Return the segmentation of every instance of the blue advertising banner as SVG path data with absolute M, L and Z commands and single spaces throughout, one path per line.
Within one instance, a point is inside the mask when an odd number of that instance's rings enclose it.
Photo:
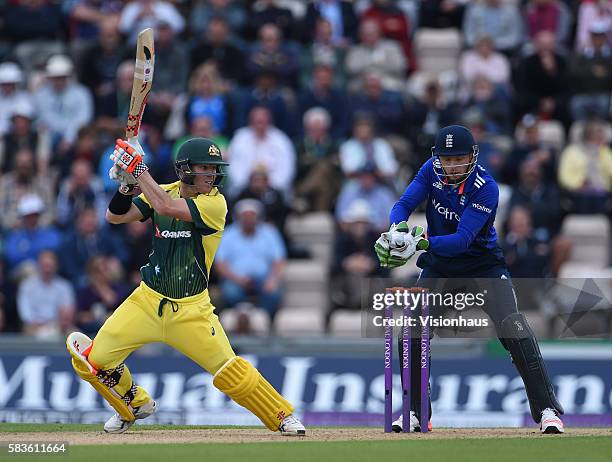
M 382 425 L 384 392 L 382 359 L 373 358 L 296 356 L 246 356 L 292 404 L 308 425 Z M 440 426 L 511 426 L 532 425 L 522 382 L 508 358 L 483 358 L 479 359 L 434 359 L 432 369 L 433 424 Z M 74 374 L 67 355 L 3 354 L 0 360 L 0 422 L 101 422 L 110 416 L 112 411 L 90 385 L 82 381 Z M 159 403 L 160 412 L 153 416 L 152 422 L 181 424 L 254 425 L 259 423 L 256 418 L 230 401 L 212 385 L 212 377 L 187 358 L 167 355 L 155 357 L 130 357 L 128 364 L 137 382 L 146 388 Z M 559 399 L 571 421 L 584 425 L 610 424 L 612 420 L 612 370 L 609 359 L 548 359 L 547 365 Z M 394 377 L 394 409 L 399 413 L 401 402 L 399 374 Z

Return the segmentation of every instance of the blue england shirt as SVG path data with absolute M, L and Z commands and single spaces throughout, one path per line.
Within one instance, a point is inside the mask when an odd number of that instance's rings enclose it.
M 487 254 L 503 255 L 497 243 L 497 237 L 494 222 L 498 205 L 499 191 L 496 182 L 479 164 L 466 180 L 458 187 L 454 188 L 443 184 L 435 174 L 432 163 L 434 159 L 429 159 L 421 168 L 393 208 L 390 215 L 390 223 L 397 223 L 407 220 L 421 202 L 427 200 L 426 216 L 428 229 L 429 253 L 436 257 L 480 257 Z

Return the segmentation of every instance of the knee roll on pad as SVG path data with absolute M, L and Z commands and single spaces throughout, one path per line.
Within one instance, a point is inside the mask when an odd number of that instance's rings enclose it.
M 501 324 L 502 337 L 500 341 L 509 351 L 516 367 L 524 382 L 533 419 L 538 423 L 541 418 L 541 412 L 546 408 L 551 408 L 563 415 L 563 408 L 557 400 L 545 366 L 541 354 L 536 338 L 525 317 L 522 313 L 513 313 L 505 318 Z
M 74 332 L 69 335 L 66 342 L 67 348 L 72 358 L 72 363 L 73 367 L 79 376 L 84 380 L 90 383 L 117 412 L 124 420 L 131 421 L 135 420 L 133 409 L 130 405 L 135 395 L 137 389 L 134 383 L 130 384 L 125 393 L 122 394 L 121 391 L 116 388 L 122 376 L 124 367 L 123 363 L 111 370 L 97 370 L 88 360 L 87 355 L 91 348 L 93 341 L 87 336 L 78 332 Z
M 241 357 L 236 356 L 227 361 L 216 373 L 213 379 L 214 386 L 226 394 L 233 400 L 253 413 L 263 422 L 266 427 L 272 431 L 277 431 L 283 419 L 294 412 L 294 407 L 276 391 L 268 381 L 247 361 Z

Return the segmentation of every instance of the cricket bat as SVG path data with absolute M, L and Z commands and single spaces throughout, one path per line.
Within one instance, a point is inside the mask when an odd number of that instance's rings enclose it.
M 126 138 L 128 142 L 138 137 L 141 123 L 148 96 L 152 86 L 153 80 L 155 55 L 154 50 L 154 37 L 152 28 L 147 28 L 140 32 L 138 36 L 137 43 L 134 78 L 126 127 Z
M 139 33 L 137 40 L 135 67 L 131 97 L 125 132 L 127 141 L 132 145 L 140 146 L 138 139 L 140 127 L 148 96 L 152 86 L 153 80 L 155 55 L 154 50 L 154 37 L 152 28 L 147 28 Z M 124 194 L 134 193 L 137 184 L 130 182 L 126 185 L 121 186 L 120 189 Z

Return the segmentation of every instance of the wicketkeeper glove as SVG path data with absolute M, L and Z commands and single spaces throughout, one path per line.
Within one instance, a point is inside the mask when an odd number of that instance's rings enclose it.
M 147 165 L 144 163 L 142 149 L 137 150 L 138 146 L 133 146 L 126 141 L 125 140 L 117 139 L 115 149 L 109 158 L 114 162 L 116 167 L 131 175 L 136 180 L 148 169 Z
M 406 222 L 402 221 L 398 225 L 393 224 L 388 232 L 382 234 L 375 244 L 375 250 L 379 259 L 381 266 L 391 268 L 395 268 L 403 265 L 415 254 L 417 250 L 427 250 L 429 243 L 425 235 L 424 228 L 420 226 L 414 226 L 410 232 Z
M 390 247 L 389 266 L 394 267 L 402 266 L 404 264 L 415 254 L 417 250 L 426 250 L 429 246 L 429 242 L 425 236 L 424 228 L 420 226 L 414 226 L 410 232 L 406 234 L 404 241 L 404 245 L 400 247 Z
M 389 265 L 390 252 L 391 248 L 398 247 L 402 247 L 404 244 L 406 235 L 409 230 L 407 223 L 403 221 L 397 224 L 392 224 L 388 232 L 383 232 L 375 244 L 375 251 L 378 257 L 381 267 L 396 267 Z

